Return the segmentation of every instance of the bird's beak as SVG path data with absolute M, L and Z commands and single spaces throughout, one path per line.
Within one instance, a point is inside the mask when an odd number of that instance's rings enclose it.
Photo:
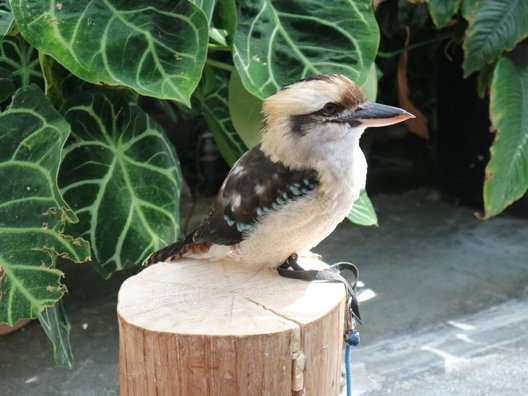
M 392 125 L 415 117 L 414 115 L 400 108 L 376 103 L 366 102 L 350 113 L 342 117 L 343 121 L 347 122 L 352 126 L 357 126 L 362 125 L 368 127 L 378 127 Z

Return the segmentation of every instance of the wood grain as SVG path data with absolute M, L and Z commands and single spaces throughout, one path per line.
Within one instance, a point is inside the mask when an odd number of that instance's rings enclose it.
M 209 263 L 192 260 L 182 260 L 172 264 L 158 263 L 123 282 L 118 299 L 118 312 L 120 335 L 120 382 L 122 395 L 271 395 L 339 395 L 344 301 L 344 289 L 341 284 L 305 282 L 280 277 L 275 271 L 265 268 L 257 270 L 230 263 Z

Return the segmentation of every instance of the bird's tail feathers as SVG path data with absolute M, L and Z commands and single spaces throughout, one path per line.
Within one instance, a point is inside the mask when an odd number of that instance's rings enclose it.
M 185 238 L 154 252 L 144 260 L 142 265 L 145 266 L 158 262 L 172 262 L 184 256 L 192 258 L 208 258 L 208 253 L 213 243 L 209 241 L 198 243 L 193 242 L 193 237 L 194 231 Z
M 143 266 L 147 266 L 154 263 L 159 262 L 171 261 L 177 259 L 182 255 L 181 251 L 185 245 L 185 240 L 181 240 L 174 243 L 154 252 L 146 258 L 143 262 Z
M 150 255 L 144 260 L 142 265 L 145 266 L 158 262 L 168 262 L 176 260 L 180 258 L 185 253 L 190 250 L 190 246 L 194 244 L 192 238 L 194 232 L 191 232 L 186 238 L 177 241 L 165 247 L 154 252 Z

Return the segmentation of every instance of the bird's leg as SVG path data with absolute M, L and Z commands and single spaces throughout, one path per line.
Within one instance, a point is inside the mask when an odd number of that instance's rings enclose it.
M 319 255 L 315 253 L 309 252 L 306 253 L 308 254 L 302 254 L 304 255 L 300 256 L 296 253 L 292 253 L 280 266 L 280 268 L 298 270 L 296 271 L 303 270 L 305 269 L 303 267 L 299 265 L 298 261 L 300 257 L 310 259 L 315 259 L 321 261 L 322 261 L 322 256 Z
M 358 271 L 356 266 L 351 263 L 345 262 L 341 262 L 331 265 L 329 268 L 321 270 L 306 270 L 297 263 L 298 255 L 294 253 L 286 259 L 284 263 L 276 268 L 280 276 L 307 281 L 318 281 L 341 282 L 346 287 L 347 301 L 347 331 L 352 331 L 355 326 L 355 320 L 361 323 L 359 308 L 359 303 L 356 294 L 356 287 L 358 276 Z M 350 282 L 341 275 L 345 271 L 349 271 L 352 275 L 352 281 Z
M 297 253 L 294 253 L 288 257 L 283 264 L 282 263 L 279 267 L 283 269 L 287 269 L 291 268 L 298 271 L 303 269 L 298 263 L 298 259 L 299 257 Z

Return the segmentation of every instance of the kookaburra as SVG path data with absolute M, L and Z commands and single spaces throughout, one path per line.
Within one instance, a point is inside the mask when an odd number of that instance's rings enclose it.
M 245 265 L 277 267 L 292 255 L 301 255 L 324 240 L 348 214 L 366 183 L 367 163 L 359 145 L 360 138 L 366 128 L 390 125 L 415 117 L 402 109 L 369 102 L 355 83 L 343 75 L 332 74 L 313 76 L 288 86 L 266 99 L 263 105 L 265 119 L 261 143 L 252 148 L 237 161 L 227 176 L 211 209 L 200 225 L 184 239 L 154 253 L 145 260 L 144 265 L 160 261 L 168 262 L 183 257 L 211 260 L 230 259 Z

